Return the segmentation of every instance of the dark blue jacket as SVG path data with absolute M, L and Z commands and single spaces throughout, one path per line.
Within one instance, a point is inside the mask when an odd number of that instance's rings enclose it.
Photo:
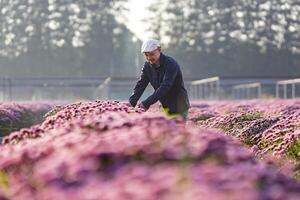
M 141 76 L 136 85 L 133 94 L 130 96 L 129 101 L 132 106 L 136 106 L 139 99 L 143 93 L 149 82 L 155 90 L 153 94 L 149 96 L 146 100 L 142 101 L 143 105 L 148 108 L 159 100 L 164 108 L 169 108 L 169 114 L 181 113 L 188 110 L 190 106 L 188 97 L 186 89 L 185 90 L 182 74 L 180 67 L 176 61 L 172 58 L 161 53 L 160 58 L 160 66 L 151 65 L 149 62 L 145 62 L 142 71 Z

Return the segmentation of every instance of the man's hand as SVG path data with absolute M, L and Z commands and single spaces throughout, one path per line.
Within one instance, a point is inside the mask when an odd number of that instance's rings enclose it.
M 124 102 L 125 105 L 129 107 L 133 107 L 130 102 Z
M 147 108 L 142 104 L 144 103 L 139 103 L 138 106 L 138 108 L 140 108 L 146 111 L 147 110 L 149 109 Z

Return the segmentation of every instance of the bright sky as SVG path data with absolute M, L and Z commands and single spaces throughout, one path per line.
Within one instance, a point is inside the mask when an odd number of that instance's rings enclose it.
M 145 32 L 146 28 L 145 24 L 142 22 L 142 18 L 146 16 L 147 15 L 146 8 L 152 1 L 153 0 L 130 0 L 129 3 L 129 11 L 127 17 L 128 17 L 128 21 L 126 23 L 128 28 L 137 35 L 138 38 L 142 40 L 146 39 L 148 36 Z

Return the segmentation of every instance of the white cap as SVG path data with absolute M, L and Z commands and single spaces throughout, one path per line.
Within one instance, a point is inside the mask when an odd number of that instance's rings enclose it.
M 158 48 L 159 46 L 160 48 L 160 42 L 158 40 L 152 39 L 148 39 L 144 41 L 141 47 L 141 53 L 148 52 L 150 52 Z

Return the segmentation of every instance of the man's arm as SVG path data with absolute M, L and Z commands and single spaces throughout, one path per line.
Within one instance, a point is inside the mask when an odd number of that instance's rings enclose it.
M 166 95 L 169 90 L 173 84 L 179 69 L 178 65 L 176 63 L 172 62 L 171 62 L 167 65 L 166 66 L 166 72 L 162 82 L 159 88 L 150 96 L 145 100 L 141 103 L 147 108 L 148 108 Z
M 132 106 L 135 107 L 137 103 L 147 86 L 149 82 L 149 79 L 146 73 L 145 68 L 145 64 L 142 70 L 140 78 L 137 82 L 135 87 L 134 88 L 133 94 L 130 96 L 129 101 Z

